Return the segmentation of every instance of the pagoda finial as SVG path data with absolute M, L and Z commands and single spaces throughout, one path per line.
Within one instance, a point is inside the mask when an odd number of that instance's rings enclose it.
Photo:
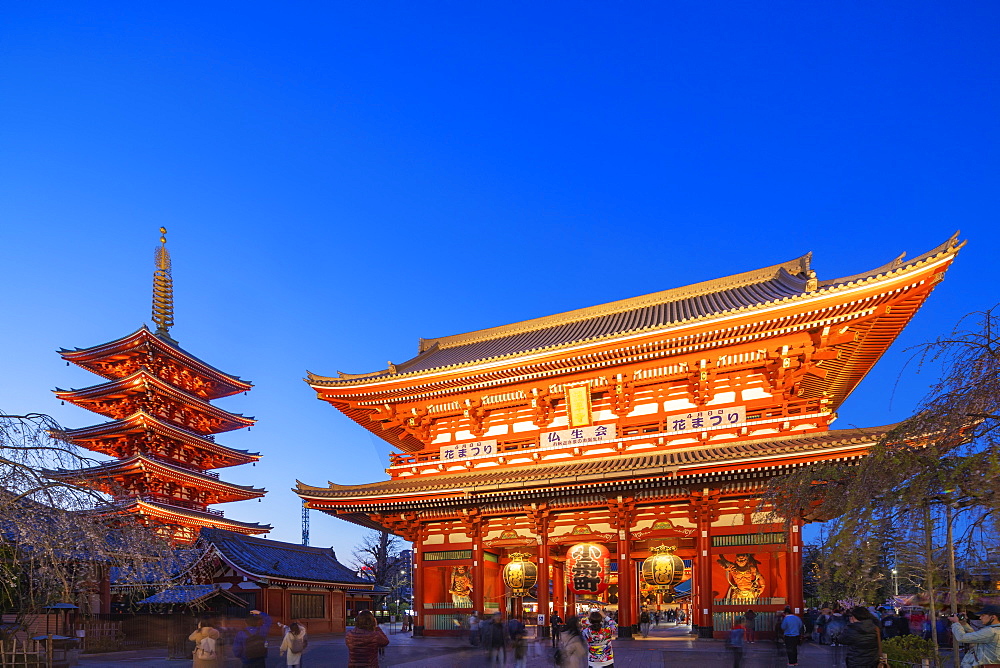
M 169 328 L 174 324 L 173 317 L 173 289 L 171 273 L 171 261 L 169 252 L 166 247 L 166 228 L 161 226 L 160 231 L 161 235 L 160 240 L 161 246 L 156 248 L 154 254 L 155 267 L 153 285 L 152 320 L 157 326 L 155 334 L 160 337 L 173 342 L 169 334 Z

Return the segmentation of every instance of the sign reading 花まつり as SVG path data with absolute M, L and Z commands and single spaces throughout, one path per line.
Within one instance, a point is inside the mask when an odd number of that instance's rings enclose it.
M 676 432 L 694 430 L 709 430 L 739 424 L 746 421 L 746 409 L 744 405 L 735 407 L 706 409 L 670 415 L 663 420 L 665 432 Z
M 498 453 L 497 440 L 486 440 L 440 447 L 440 461 L 452 461 L 473 459 L 477 458 L 494 456 Z

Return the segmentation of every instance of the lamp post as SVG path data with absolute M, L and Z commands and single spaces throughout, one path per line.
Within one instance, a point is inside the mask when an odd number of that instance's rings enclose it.
M 894 590 L 894 594 L 897 598 L 899 594 L 898 590 L 898 586 L 897 569 L 892 569 Z

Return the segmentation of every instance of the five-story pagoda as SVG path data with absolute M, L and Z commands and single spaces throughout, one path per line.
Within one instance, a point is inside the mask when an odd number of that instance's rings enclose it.
M 218 408 L 211 401 L 251 389 L 252 384 L 214 368 L 182 349 L 168 332 L 173 323 L 173 298 L 170 258 L 163 235 L 156 250 L 153 307 L 154 332 L 145 326 L 118 340 L 83 349 L 58 351 L 64 359 L 105 378 L 108 382 L 81 389 L 54 391 L 59 398 L 111 419 L 98 425 L 63 431 L 62 437 L 82 447 L 116 458 L 112 461 L 79 470 L 50 472 L 51 477 L 96 489 L 111 495 L 116 512 L 137 513 L 179 543 L 193 543 L 201 527 L 221 528 L 245 534 L 261 534 L 270 531 L 271 526 L 228 519 L 209 505 L 262 497 L 267 490 L 225 482 L 213 470 L 257 461 L 261 455 L 217 444 L 213 435 L 253 425 L 256 420 Z

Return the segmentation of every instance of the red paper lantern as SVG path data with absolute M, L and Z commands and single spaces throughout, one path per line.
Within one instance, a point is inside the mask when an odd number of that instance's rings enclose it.
M 605 591 L 608 585 L 608 577 L 610 573 L 610 553 L 604 545 L 593 543 L 580 543 L 570 547 L 567 553 L 567 569 L 569 580 L 569 588 L 574 594 L 596 596 Z

